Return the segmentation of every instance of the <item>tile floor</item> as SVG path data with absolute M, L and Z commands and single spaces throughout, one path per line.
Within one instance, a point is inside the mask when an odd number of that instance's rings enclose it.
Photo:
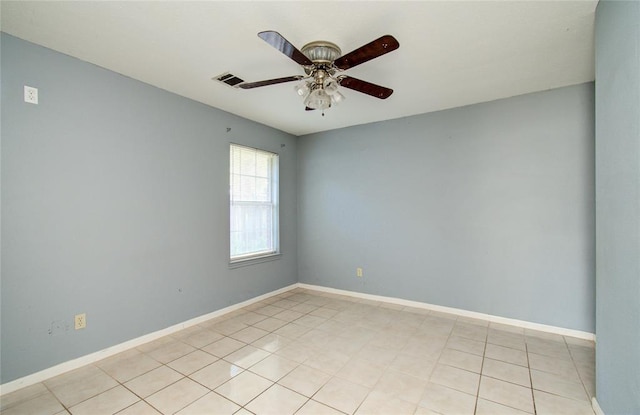
M 295 289 L 231 313 L 2 397 L 1 415 L 28 414 L 160 414 L 329 414 L 478 414 L 593 414 L 589 400 L 594 393 L 594 346 L 592 342 L 446 314 L 300 289 Z

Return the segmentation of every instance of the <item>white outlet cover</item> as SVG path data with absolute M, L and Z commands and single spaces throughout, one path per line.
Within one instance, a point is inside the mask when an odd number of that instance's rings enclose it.
M 37 88 L 25 85 L 24 88 L 24 101 L 27 103 L 38 104 L 38 90 Z

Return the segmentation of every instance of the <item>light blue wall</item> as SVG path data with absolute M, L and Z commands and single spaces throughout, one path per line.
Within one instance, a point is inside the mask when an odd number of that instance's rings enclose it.
M 302 136 L 298 145 L 298 230 L 299 280 L 305 283 L 407 299 L 590 332 L 594 332 L 595 265 L 594 260 L 594 85 L 590 83 L 413 117 Z M 356 278 L 356 267 L 363 267 L 364 278 Z
M 597 294 L 596 329 L 597 337 L 596 360 L 596 393 L 598 402 L 607 415 L 622 414 L 640 414 L 640 28 L 640 2 L 606 1 L 600 0 L 596 12 L 596 195 Z
M 192 101 L 2 33 L 1 43 L 2 81 L 2 149 L 1 382 L 5 382 L 297 282 L 296 223 L 296 137 Z M 280 153 L 281 181 L 281 240 L 283 256 L 280 260 L 234 269 L 228 268 L 228 146 L 231 141 Z M 39 87 L 39 106 L 23 102 L 23 85 Z M 86 312 L 88 327 L 80 331 L 73 331 L 73 315 Z

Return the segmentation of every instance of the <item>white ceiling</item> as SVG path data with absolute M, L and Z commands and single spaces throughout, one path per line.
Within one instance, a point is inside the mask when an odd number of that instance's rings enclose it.
M 273 2 L 218 1 L 114 2 L 1 1 L 2 31 L 237 115 L 298 135 L 429 112 L 594 80 L 594 20 L 597 1 L 476 1 L 353 2 L 305 1 Z M 345 54 L 384 34 L 392 34 L 401 43 L 398 50 L 346 71 L 348 75 L 394 89 L 394 94 L 385 101 L 343 88 L 346 101 L 322 114 L 318 111 L 304 111 L 302 100 L 293 90 L 294 82 L 247 90 L 232 88 L 210 80 L 216 75 L 229 71 L 249 82 L 304 73 L 298 65 L 256 36 L 262 30 L 276 30 L 299 48 L 312 40 L 326 40 L 337 44 Z

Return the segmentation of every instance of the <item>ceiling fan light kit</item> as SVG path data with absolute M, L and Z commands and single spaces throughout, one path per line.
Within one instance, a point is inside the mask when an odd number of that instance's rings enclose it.
M 258 32 L 260 38 L 303 67 L 306 76 L 292 76 L 249 83 L 243 83 L 238 86 L 243 89 L 248 89 L 287 82 L 303 80 L 301 84 L 296 85 L 294 89 L 299 96 L 303 97 L 306 110 L 322 110 L 324 116 L 324 110 L 343 101 L 345 97 L 339 90 L 339 85 L 381 99 L 386 99 L 393 93 L 392 89 L 381 86 L 344 75 L 338 73 L 390 52 L 398 48 L 400 43 L 392 36 L 385 35 L 343 56 L 339 47 L 331 42 L 323 41 L 316 41 L 306 44 L 300 51 L 277 32 L 273 31 Z

